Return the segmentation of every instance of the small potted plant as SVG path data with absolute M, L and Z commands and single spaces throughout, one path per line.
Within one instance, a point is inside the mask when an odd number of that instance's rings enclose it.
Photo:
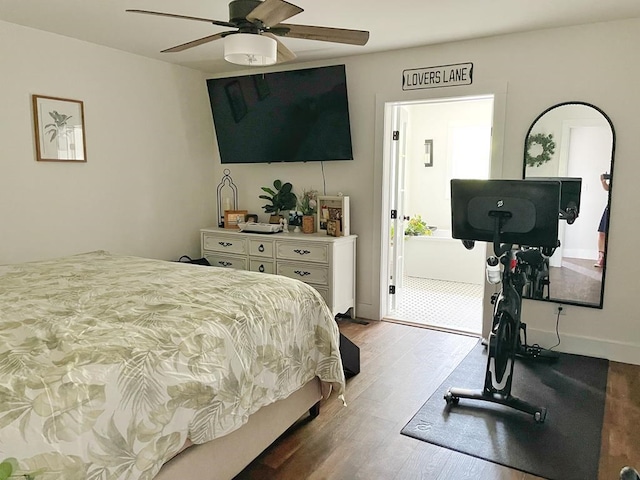
M 303 233 L 313 233 L 315 229 L 315 216 L 317 204 L 317 196 L 318 192 L 315 190 L 304 190 L 299 204 L 299 208 L 303 215 L 302 220 L 302 229 Z
M 259 198 L 267 200 L 271 203 L 263 206 L 265 213 L 271 214 L 269 223 L 279 223 L 281 218 L 280 212 L 288 211 L 296 207 L 297 203 L 297 197 L 292 191 L 292 184 L 288 182 L 283 183 L 279 180 L 275 180 L 273 183 L 273 188 L 269 187 L 261 187 L 262 190 L 269 195 L 260 195 Z
M 408 225 L 406 227 L 404 232 L 405 236 L 412 236 L 431 235 L 436 227 L 428 226 L 425 221 L 422 220 L 421 215 L 414 215 L 409 221 Z

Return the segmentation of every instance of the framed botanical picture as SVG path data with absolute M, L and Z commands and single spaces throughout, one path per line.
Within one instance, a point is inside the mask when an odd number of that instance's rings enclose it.
M 238 229 L 238 224 L 245 222 L 245 217 L 248 213 L 248 210 L 224 210 L 224 228 L 229 229 Z
M 86 151 L 83 101 L 37 95 L 32 95 L 33 112 L 35 132 L 36 152 L 37 161 L 64 161 L 87 162 Z
M 349 220 L 349 196 L 318 196 L 317 200 L 318 206 L 318 210 L 316 230 L 319 232 L 323 231 L 328 233 L 328 222 L 331 220 L 337 221 L 335 226 L 338 230 L 336 236 L 345 236 L 350 235 Z

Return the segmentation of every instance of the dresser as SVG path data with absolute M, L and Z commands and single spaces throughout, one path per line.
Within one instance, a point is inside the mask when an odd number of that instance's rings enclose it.
M 244 233 L 236 230 L 217 228 L 203 228 L 201 232 L 201 254 L 214 266 L 239 269 L 286 276 L 300 280 L 312 286 L 322 295 L 334 316 L 338 314 L 347 314 L 355 319 L 355 279 L 356 235 L 337 237 L 329 236 L 325 233 L 305 234 L 292 232 L 271 234 Z

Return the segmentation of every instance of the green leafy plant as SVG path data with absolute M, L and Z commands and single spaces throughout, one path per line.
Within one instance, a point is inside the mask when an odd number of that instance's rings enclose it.
M 264 212 L 274 215 L 279 215 L 281 211 L 286 211 L 294 209 L 298 203 L 296 195 L 292 191 L 292 184 L 288 182 L 283 183 L 279 180 L 275 180 L 273 183 L 273 189 L 269 187 L 261 187 L 262 190 L 269 195 L 260 195 L 259 198 L 272 202 L 263 206 Z
M 303 194 L 299 204 L 299 208 L 303 215 L 312 215 L 316 213 L 317 203 L 317 197 L 318 193 L 317 190 L 303 190 Z
M 406 236 L 412 236 L 431 235 L 432 229 L 428 227 L 425 221 L 423 221 L 420 215 L 414 215 L 409 221 L 406 227 L 404 232 Z
M 72 118 L 72 116 L 68 116 L 64 114 L 61 114 L 54 110 L 48 114 L 54 119 L 54 123 L 50 123 L 44 126 L 45 132 L 51 135 L 49 141 L 52 142 L 58 135 L 65 136 L 67 132 L 66 129 L 68 120 Z

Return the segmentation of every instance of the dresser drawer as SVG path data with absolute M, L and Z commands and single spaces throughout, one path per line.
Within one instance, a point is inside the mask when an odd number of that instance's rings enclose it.
M 277 262 L 277 274 L 300 280 L 306 283 L 322 285 L 328 285 L 329 271 L 327 267 L 316 265 L 297 263 L 285 263 Z
M 277 259 L 297 260 L 315 262 L 328 263 L 328 246 L 324 244 L 298 243 L 292 242 L 283 242 L 277 241 Z
M 228 268 L 232 268 L 242 270 L 247 270 L 247 261 L 245 257 L 213 253 L 211 254 L 205 254 L 205 258 L 209 261 L 209 263 L 213 266 Z
M 269 260 L 255 259 L 252 258 L 250 261 L 250 270 L 256 272 L 274 274 L 275 272 L 274 262 Z
M 229 236 L 211 234 L 205 233 L 202 246 L 204 250 L 229 253 L 234 254 L 247 254 L 247 240 L 244 238 L 236 238 Z
M 274 246 L 274 241 L 253 240 L 253 239 L 249 241 L 249 254 L 252 256 L 256 256 L 273 258 Z

